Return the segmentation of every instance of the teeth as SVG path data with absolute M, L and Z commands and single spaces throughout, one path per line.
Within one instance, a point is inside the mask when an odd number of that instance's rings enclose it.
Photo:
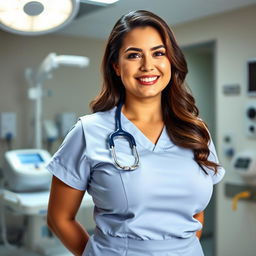
M 139 78 L 140 81 L 145 82 L 150 82 L 154 81 L 159 77 L 155 76 L 157 77 L 151 77 L 143 78 Z

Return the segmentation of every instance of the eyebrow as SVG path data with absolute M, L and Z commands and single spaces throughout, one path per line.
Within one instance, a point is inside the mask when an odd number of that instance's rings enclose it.
M 142 49 L 134 47 L 130 47 L 124 51 L 126 52 L 131 51 L 135 51 L 142 52 Z M 163 48 L 167 48 L 163 45 L 160 45 L 150 48 L 151 51 L 158 50 L 156 49 Z

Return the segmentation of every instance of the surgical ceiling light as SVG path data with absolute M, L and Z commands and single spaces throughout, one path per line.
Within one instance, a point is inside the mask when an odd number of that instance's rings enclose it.
M 39 0 L 35 1 L 27 0 L 0 0 L 0 26 L 2 29 L 12 33 L 24 35 L 37 35 L 49 33 L 58 30 L 66 25 L 74 19 L 78 12 L 79 8 L 80 0 Z
M 112 4 L 120 0 L 87 0 L 90 2 L 95 2 L 105 4 Z

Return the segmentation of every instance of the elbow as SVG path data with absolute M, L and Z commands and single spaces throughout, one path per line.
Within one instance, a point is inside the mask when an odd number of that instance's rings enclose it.
M 50 230 L 54 232 L 54 221 L 51 215 L 48 213 L 47 216 L 47 220 L 46 218 L 47 225 Z
M 65 227 L 67 223 L 66 219 L 63 218 L 63 216 L 59 215 L 55 213 L 56 214 L 52 214 L 49 212 L 48 211 L 46 220 L 48 228 L 55 234 L 60 232 Z

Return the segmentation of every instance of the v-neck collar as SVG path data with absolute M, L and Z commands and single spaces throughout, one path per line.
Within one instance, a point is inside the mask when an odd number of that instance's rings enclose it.
M 135 124 L 131 121 L 121 112 L 121 124 L 123 129 L 131 134 L 134 138 L 136 142 L 136 144 L 139 144 L 141 148 L 142 147 L 150 151 L 157 152 L 162 151 L 174 146 L 173 142 L 170 139 L 167 132 L 165 124 L 158 139 L 155 145 Z M 114 107 L 113 110 L 113 117 L 115 118 L 116 107 Z

